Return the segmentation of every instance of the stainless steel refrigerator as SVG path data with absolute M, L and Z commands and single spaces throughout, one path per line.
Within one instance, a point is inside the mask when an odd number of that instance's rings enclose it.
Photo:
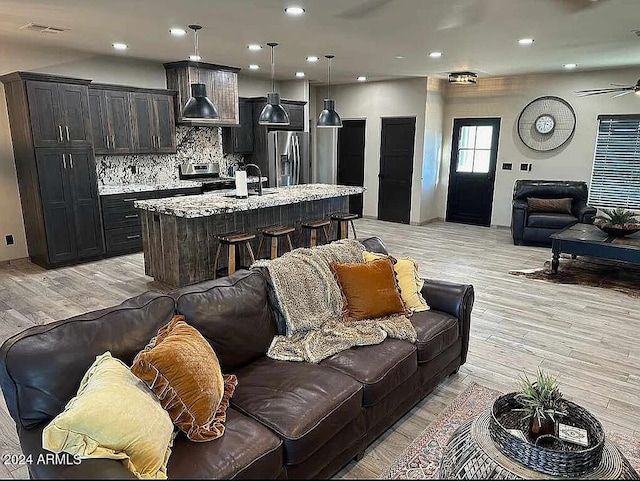
M 305 184 L 311 182 L 311 161 L 309 141 L 309 133 L 303 132 L 281 131 L 270 131 L 268 135 L 267 143 L 268 159 L 267 172 L 262 172 L 268 179 L 268 183 L 269 187 L 277 187 L 290 185 Z

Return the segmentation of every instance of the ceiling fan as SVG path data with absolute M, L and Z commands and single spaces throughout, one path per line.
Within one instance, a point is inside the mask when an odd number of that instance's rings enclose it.
M 640 78 L 635 85 L 609 84 L 613 86 L 609 88 L 592 89 L 582 90 L 576 92 L 580 97 L 584 97 L 589 96 L 605 94 L 616 93 L 612 98 L 614 98 L 633 93 L 640 95 Z

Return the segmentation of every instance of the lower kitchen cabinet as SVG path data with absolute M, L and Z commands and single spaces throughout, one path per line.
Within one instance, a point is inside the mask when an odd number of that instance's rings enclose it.
M 102 255 L 104 251 L 101 220 L 98 200 L 95 164 L 92 148 L 80 148 L 72 149 L 58 148 L 40 148 L 35 151 L 40 199 L 44 221 L 47 258 L 37 260 L 48 266 L 53 266 Z
M 187 188 L 167 190 L 150 191 L 122 194 L 106 195 L 100 196 L 107 255 L 119 255 L 142 251 L 141 222 L 139 212 L 134 206 L 134 201 L 139 200 L 161 198 L 189 195 L 197 195 L 203 191 L 199 186 L 192 188 Z

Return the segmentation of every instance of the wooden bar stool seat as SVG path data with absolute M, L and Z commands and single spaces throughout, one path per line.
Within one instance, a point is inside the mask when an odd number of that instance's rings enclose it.
M 236 247 L 244 244 L 247 250 L 247 252 L 252 263 L 255 262 L 255 257 L 251 246 L 250 241 L 256 238 L 256 235 L 252 233 L 240 232 L 232 232 L 217 236 L 219 242 L 214 262 L 214 279 L 217 279 L 218 269 L 218 265 L 221 252 L 223 246 L 227 246 L 228 256 L 228 275 L 232 275 L 236 270 L 236 256 L 238 252 Z
M 302 221 L 300 225 L 304 232 L 309 231 L 310 247 L 315 247 L 319 236 L 318 234 L 321 229 L 325 238 L 325 242 L 330 242 L 327 227 L 330 226 L 331 222 L 329 219 L 319 219 L 317 220 Z M 303 236 L 303 238 L 307 236 Z
M 295 227 L 287 226 L 278 225 L 274 226 L 271 226 L 261 229 L 261 236 L 258 248 L 257 254 L 259 258 L 264 239 L 267 238 L 270 240 L 270 258 L 274 259 L 278 257 L 278 242 L 280 238 L 286 237 L 288 243 L 289 251 L 293 250 L 293 247 L 290 235 L 295 231 Z
M 354 234 L 354 238 L 357 239 L 357 235 L 354 223 L 353 221 L 359 217 L 357 214 L 339 212 L 331 214 L 330 218 L 333 223 L 334 220 L 337 224 L 337 239 L 341 239 L 348 238 L 349 231 L 349 224 L 350 224 Z

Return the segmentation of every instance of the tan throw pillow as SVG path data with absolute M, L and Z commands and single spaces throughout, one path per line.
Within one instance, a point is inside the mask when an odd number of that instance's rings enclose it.
M 163 409 L 154 393 L 139 379 L 131 373 L 126 365 L 107 352 L 98 357 L 83 377 L 77 394 L 66 406 L 63 412 L 54 418 L 42 433 L 43 448 L 56 453 L 65 452 L 85 458 L 104 458 L 121 460 L 136 477 L 143 479 L 167 479 L 167 464 L 171 450 L 174 426 L 167 412 Z
M 414 312 L 428 311 L 429 307 L 421 292 L 424 282 L 419 275 L 417 262 L 413 259 L 409 258 L 396 257 L 390 256 L 396 261 L 393 266 L 396 273 L 401 296 L 407 307 Z M 366 251 L 363 254 L 364 262 L 370 262 L 379 259 L 389 257 L 385 255 Z
M 410 314 L 401 297 L 392 261 L 388 257 L 370 262 L 347 264 L 331 263 L 330 266 L 343 293 L 344 309 L 343 314 L 345 321 L 356 321 L 366 319 L 374 319 L 394 314 Z
M 228 404 L 237 384 L 236 375 L 223 376 L 218 359 L 210 345 L 196 329 L 184 322 L 184 316 L 175 316 L 171 322 L 159 330 L 157 335 L 134 359 L 131 371 L 148 385 L 155 393 L 175 424 L 193 441 L 208 441 L 223 436 Z
M 527 198 L 528 207 L 532 212 L 551 213 L 559 213 L 572 214 L 571 207 L 572 209 L 572 198 L 547 199 L 543 198 Z

